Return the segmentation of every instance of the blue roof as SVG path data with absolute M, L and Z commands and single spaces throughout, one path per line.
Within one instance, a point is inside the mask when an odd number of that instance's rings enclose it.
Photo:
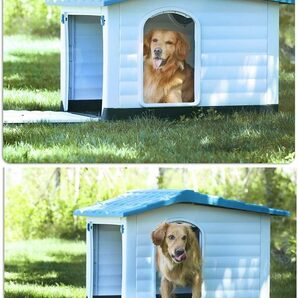
M 128 0 L 45 0 L 46 4 L 51 5 L 71 6 L 107 6 L 123 2 Z M 289 4 L 295 4 L 295 0 L 267 0 L 269 1 L 282 3 Z M 265 0 L 261 0 L 259 1 L 263 1 Z
M 230 200 L 220 197 L 203 194 L 189 190 L 171 190 L 160 189 L 156 190 L 144 190 L 132 191 L 110 200 L 104 201 L 92 206 L 74 211 L 74 215 L 92 217 L 125 217 L 145 212 L 167 206 L 180 203 L 188 203 L 216 207 L 239 210 L 259 213 L 271 215 L 286 216 L 290 215 L 289 211 L 275 209 L 260 205 L 252 204 L 234 200 Z

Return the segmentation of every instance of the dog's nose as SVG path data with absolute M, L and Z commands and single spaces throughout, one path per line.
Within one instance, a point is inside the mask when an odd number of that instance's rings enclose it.
M 177 249 L 175 251 L 175 255 L 178 256 L 179 256 L 185 253 L 185 250 L 182 248 Z
M 154 49 L 154 53 L 156 56 L 160 56 L 162 53 L 162 49 L 159 47 Z

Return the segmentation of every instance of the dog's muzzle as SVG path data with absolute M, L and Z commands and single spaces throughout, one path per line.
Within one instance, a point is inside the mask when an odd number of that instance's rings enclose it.
M 153 50 L 154 54 L 153 61 L 153 66 L 155 70 L 157 70 L 163 66 L 164 64 L 165 66 L 166 60 L 161 58 L 162 52 L 162 48 L 158 47 Z
M 177 263 L 180 263 L 184 261 L 185 260 L 187 256 L 186 257 L 186 253 L 185 249 L 177 249 L 176 248 L 175 253 L 176 254 L 172 255 L 173 260 Z

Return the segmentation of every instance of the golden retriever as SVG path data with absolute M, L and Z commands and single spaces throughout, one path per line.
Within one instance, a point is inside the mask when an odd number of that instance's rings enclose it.
M 191 226 L 185 223 L 161 223 L 152 234 L 151 236 L 153 244 L 157 246 L 156 262 L 157 260 L 157 268 L 161 276 L 161 283 L 160 292 L 162 298 L 169 298 L 174 297 L 175 286 L 188 286 L 192 287 L 192 298 L 201 298 L 201 253 L 196 235 Z
M 169 103 L 190 102 L 194 101 L 194 73 L 192 68 L 185 61 L 189 52 L 189 45 L 182 33 L 165 30 L 153 30 L 144 37 L 144 100 L 145 103 Z

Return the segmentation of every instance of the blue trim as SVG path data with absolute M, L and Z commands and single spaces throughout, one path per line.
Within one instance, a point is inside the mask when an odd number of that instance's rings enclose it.
M 246 203 L 241 201 L 224 199 L 224 198 L 200 193 L 189 190 L 167 190 L 164 189 L 160 190 L 148 190 L 132 191 L 113 199 L 108 200 L 86 208 L 75 210 L 73 214 L 78 216 L 99 217 L 125 217 L 145 212 L 179 203 L 186 203 L 231 209 L 280 216 L 289 216 L 290 212 L 283 210 L 275 209 L 260 205 Z
M 103 6 L 107 6 L 119 3 L 126 1 L 127 0 L 103 0 Z

